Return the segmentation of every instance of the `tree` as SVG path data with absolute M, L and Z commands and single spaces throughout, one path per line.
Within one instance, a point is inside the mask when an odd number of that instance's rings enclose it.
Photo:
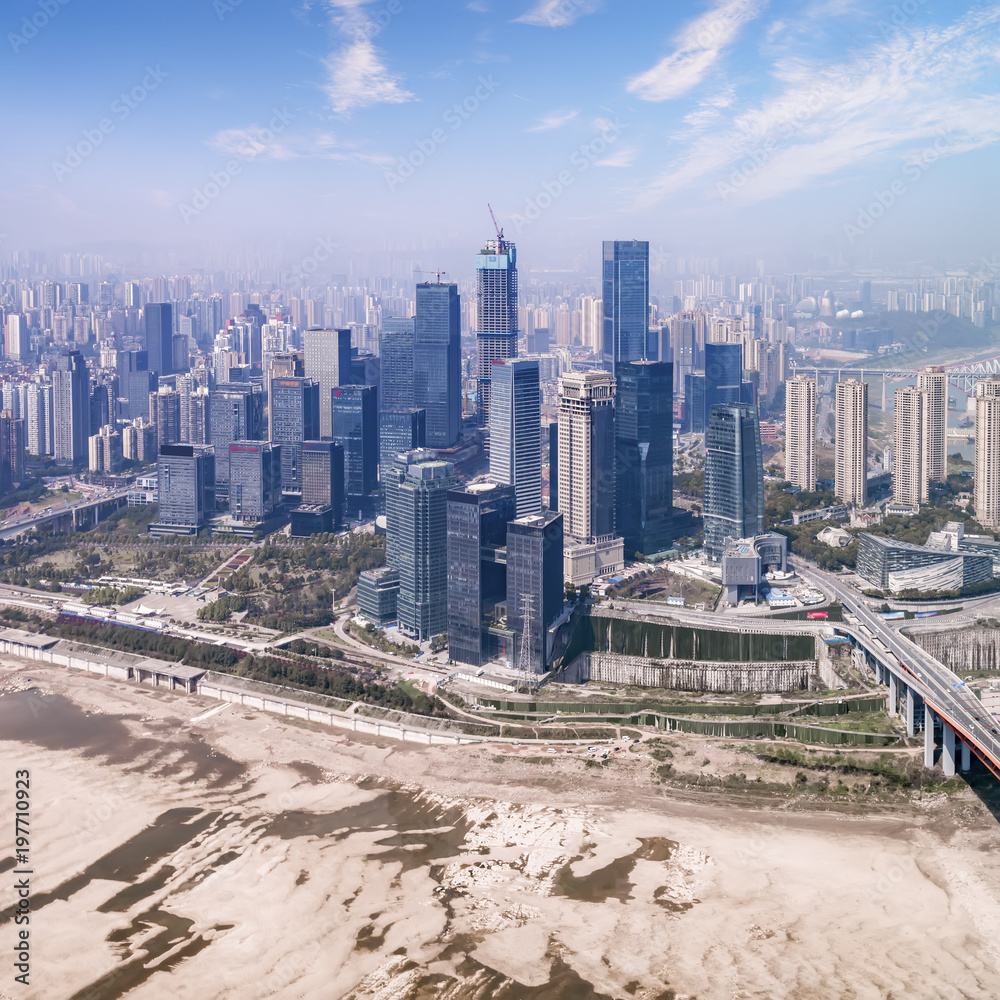
M 575 603 L 577 599 L 577 587 L 571 582 L 565 583 L 565 597 L 567 602 L 571 603 Z

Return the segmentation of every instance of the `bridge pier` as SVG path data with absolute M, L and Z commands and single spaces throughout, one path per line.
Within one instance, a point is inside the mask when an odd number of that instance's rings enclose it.
M 924 766 L 927 768 L 932 768 L 934 764 L 935 750 L 934 714 L 932 709 L 925 704 L 924 731 Z
M 971 748 L 969 743 L 962 740 L 961 747 L 960 768 L 962 772 L 969 772 L 971 765 Z
M 916 733 L 917 729 L 916 724 L 917 707 L 916 703 L 918 696 L 909 686 L 904 687 L 906 731 L 908 737 L 913 737 Z
M 943 744 L 941 761 L 944 773 L 946 777 L 953 777 L 956 773 L 956 735 L 954 730 L 942 718 L 942 744 Z
M 899 715 L 899 698 L 898 681 L 895 675 L 890 670 L 888 681 L 889 692 L 888 707 L 888 715 Z

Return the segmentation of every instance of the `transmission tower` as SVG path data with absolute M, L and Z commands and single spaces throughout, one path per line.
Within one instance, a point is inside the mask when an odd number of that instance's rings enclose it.
M 533 612 L 534 596 L 530 594 L 523 594 L 521 604 L 523 623 L 521 642 L 518 664 L 519 671 L 524 673 L 524 682 L 527 693 L 531 694 L 535 674 L 533 669 L 531 643 L 531 627 Z

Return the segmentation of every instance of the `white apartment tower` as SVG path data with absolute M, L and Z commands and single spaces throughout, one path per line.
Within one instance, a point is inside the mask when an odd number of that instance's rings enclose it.
M 842 501 L 852 506 L 863 507 L 867 501 L 868 433 L 868 383 L 853 379 L 838 382 L 836 389 L 835 437 L 836 445 L 835 472 L 835 492 Z
M 982 525 L 992 527 L 1000 526 L 1000 378 L 979 379 L 976 386 L 975 446 L 974 461 L 974 503 L 976 518 Z
M 786 479 L 793 485 L 808 493 L 816 490 L 816 431 L 817 381 L 803 376 L 797 376 L 785 382 L 786 398 L 785 448 L 786 458 Z
M 924 408 L 923 451 L 924 476 L 931 482 L 944 482 L 947 477 L 947 408 L 948 386 L 946 374 L 942 368 L 935 367 L 926 369 L 918 373 L 917 388 L 925 393 Z
M 929 495 L 928 478 L 925 465 L 925 429 L 928 394 L 915 386 L 908 386 L 895 391 L 895 451 L 893 477 L 893 497 L 897 503 L 915 506 L 927 502 Z

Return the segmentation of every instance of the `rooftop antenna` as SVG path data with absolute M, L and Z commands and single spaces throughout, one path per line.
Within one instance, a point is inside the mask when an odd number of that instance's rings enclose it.
M 441 276 L 447 273 L 445 270 L 430 270 L 414 269 L 413 273 L 434 274 L 436 275 L 436 284 L 441 284 Z
M 503 230 L 499 225 L 490 204 L 488 202 L 488 209 L 497 235 L 498 251 L 503 251 L 504 247 L 504 243 Z

